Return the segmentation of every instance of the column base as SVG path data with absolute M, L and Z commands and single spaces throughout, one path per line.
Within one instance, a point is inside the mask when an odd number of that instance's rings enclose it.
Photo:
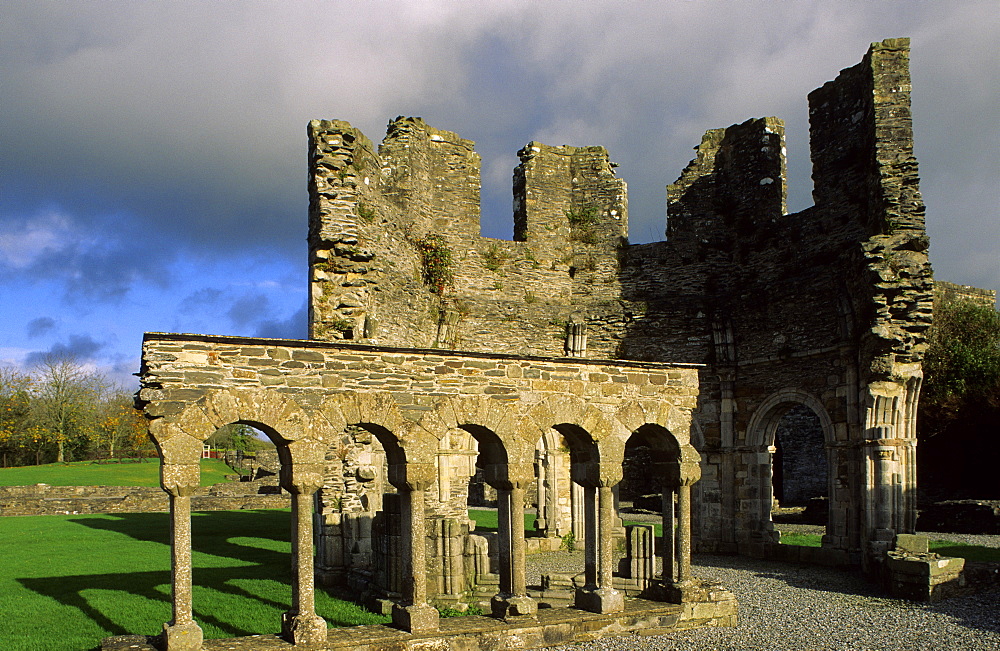
M 439 614 L 436 608 L 427 604 L 403 606 L 395 603 L 392 608 L 392 625 L 403 630 L 413 633 L 436 632 L 439 626 Z
M 183 624 L 164 624 L 162 633 L 163 647 L 165 651 L 200 651 L 203 643 L 203 631 L 195 622 L 191 621 Z
M 491 598 L 491 612 L 493 617 L 501 619 L 507 619 L 508 617 L 529 616 L 534 616 L 537 612 L 538 606 L 535 600 L 527 596 L 515 596 L 498 594 Z
M 580 609 L 596 613 L 609 613 L 620 612 L 624 610 L 624 596 L 621 592 L 608 588 L 581 588 L 576 590 L 574 605 Z
M 697 579 L 689 579 L 682 582 L 672 582 L 662 583 L 660 587 L 665 601 L 676 604 L 709 602 L 713 600 L 712 593 L 719 589 L 719 585 Z
M 327 625 L 324 619 L 316 615 L 300 615 L 287 612 L 282 614 L 282 638 L 296 646 L 318 646 L 325 645 L 327 638 Z

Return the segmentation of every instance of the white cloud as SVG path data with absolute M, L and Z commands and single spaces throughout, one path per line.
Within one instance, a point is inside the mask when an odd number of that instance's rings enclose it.
M 553 144 L 605 145 L 629 186 L 633 241 L 656 239 L 663 233 L 665 185 L 677 178 L 705 130 L 769 114 L 786 119 L 793 209 L 809 204 L 807 94 L 860 60 L 870 41 L 911 35 L 914 122 L 936 274 L 954 282 L 1000 287 L 997 179 L 999 175 L 1000 48 L 993 47 L 1000 25 L 994 1 L 941 2 L 769 1 L 629 2 L 592 0 L 584 5 L 543 0 L 485 3 L 450 0 L 205 3 L 63 2 L 6 2 L 0 28 L 0 62 L 4 77 L 4 109 L 1 116 L 0 264 L 23 278 L 45 276 L 92 306 L 93 297 L 134 300 L 137 286 L 160 303 L 133 318 L 142 327 L 227 330 L 230 301 L 256 284 L 276 308 L 266 321 L 274 331 L 292 331 L 305 289 L 306 194 L 305 189 L 305 125 L 311 118 L 345 118 L 378 143 L 387 120 L 399 114 L 423 116 L 432 124 L 478 141 L 483 162 L 486 231 L 510 236 L 510 176 L 517 150 L 531 139 Z M 229 298 L 199 301 L 185 297 L 207 287 L 225 288 Z
M 49 257 L 56 258 L 56 254 L 67 247 L 68 243 L 75 241 L 79 238 L 79 232 L 68 217 L 56 211 L 48 211 L 29 218 L 22 222 L 16 221 L 0 222 L 0 263 L 14 270 L 25 269 L 32 266 L 42 259 Z

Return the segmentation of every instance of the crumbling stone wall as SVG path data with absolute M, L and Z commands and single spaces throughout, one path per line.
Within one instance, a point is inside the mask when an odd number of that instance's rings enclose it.
M 667 189 L 667 241 L 629 246 L 626 186 L 603 148 L 527 144 L 514 171 L 514 242 L 479 237 L 479 161 L 471 142 L 410 117 L 393 120 L 377 154 L 367 138 L 344 121 L 313 121 L 308 128 L 312 155 L 310 228 L 312 337 L 524 354 L 569 355 L 703 364 L 697 426 L 705 479 L 697 487 L 696 544 L 701 550 L 758 552 L 779 538 L 770 519 L 775 426 L 788 408 L 805 405 L 820 418 L 831 506 L 825 547 L 872 559 L 881 557 L 896 533 L 912 531 L 915 517 L 914 420 L 925 334 L 931 318 L 931 277 L 909 110 L 908 39 L 889 39 L 872 45 L 862 61 L 809 95 L 815 206 L 787 215 L 784 123 L 772 116 L 706 132 L 691 163 Z M 419 251 L 431 240 L 450 253 L 450 282 L 430 282 Z
M 53 486 L 39 484 L 37 485 L 0 487 L 0 516 L 93 514 L 98 513 L 130 513 L 163 512 L 169 510 L 168 497 L 159 487 L 79 486 Z M 258 493 L 258 487 L 247 483 L 232 483 L 199 488 L 192 494 L 192 509 L 196 511 L 247 509 L 279 509 L 288 507 L 289 497 L 287 493 Z

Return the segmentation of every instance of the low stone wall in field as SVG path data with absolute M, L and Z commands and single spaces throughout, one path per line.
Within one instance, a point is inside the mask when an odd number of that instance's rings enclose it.
M 75 486 L 51 486 L 44 484 L 0 487 L 0 516 L 115 513 L 164 512 L 170 510 L 167 494 L 159 487 Z M 289 508 L 290 496 L 276 487 L 250 482 L 231 482 L 201 488 L 192 498 L 192 511 Z

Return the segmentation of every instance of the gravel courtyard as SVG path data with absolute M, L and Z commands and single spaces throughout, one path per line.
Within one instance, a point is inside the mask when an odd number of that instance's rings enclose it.
M 609 638 L 590 643 L 560 648 L 574 651 L 644 649 L 687 651 L 765 649 L 772 651 L 878 651 L 1000 650 L 1000 588 L 935 604 L 925 604 L 887 598 L 859 575 L 820 567 L 768 562 L 732 556 L 695 555 L 694 572 L 696 576 L 721 581 L 739 600 L 739 624 L 733 628 L 704 629 L 662 636 Z M 933 533 L 932 537 L 1000 548 L 1000 536 L 964 536 Z

